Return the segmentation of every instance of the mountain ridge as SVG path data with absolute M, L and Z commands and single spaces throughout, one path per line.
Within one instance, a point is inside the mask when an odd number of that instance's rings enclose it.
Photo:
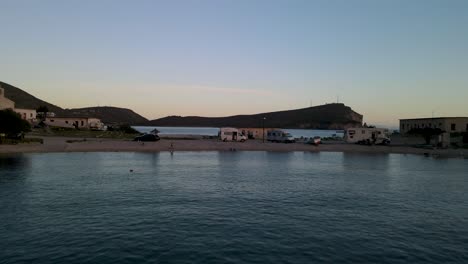
M 139 125 L 146 123 L 149 120 L 130 109 L 110 106 L 98 107 L 89 107 L 65 109 L 40 99 L 15 86 L 0 81 L 0 85 L 5 91 L 5 97 L 15 102 L 15 108 L 36 109 L 41 106 L 47 106 L 50 112 L 54 112 L 58 116 L 64 116 L 68 117 L 73 116 L 77 116 L 96 117 L 101 119 L 104 123 L 109 124 L 118 123 L 122 124 Z
M 149 121 L 147 125 L 156 126 L 173 126 L 178 127 L 182 126 L 189 127 L 222 127 L 226 126 L 239 127 L 261 127 L 265 124 L 265 127 L 292 128 L 317 129 L 343 129 L 349 127 L 361 126 L 363 116 L 342 103 L 335 103 L 311 107 L 296 109 L 262 113 L 250 115 L 237 115 L 224 117 L 178 116 L 169 116 L 162 118 Z

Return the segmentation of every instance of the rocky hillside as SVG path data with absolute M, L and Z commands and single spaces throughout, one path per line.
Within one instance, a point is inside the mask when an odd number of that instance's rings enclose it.
M 64 110 L 58 106 L 52 104 L 39 99 L 32 95 L 18 88 L 4 82 L 0 82 L 0 86 L 5 89 L 5 97 L 15 102 L 15 107 L 17 108 L 32 109 L 36 109 L 40 106 L 47 106 L 50 112 L 60 113 Z
M 361 125 L 363 116 L 357 113 L 347 106 L 338 104 L 330 104 L 300 109 L 256 114 L 252 115 L 240 115 L 225 117 L 207 117 L 189 116 L 185 117 L 177 116 L 171 116 L 150 121 L 147 125 L 156 126 L 181 126 L 194 127 L 198 126 L 203 127 L 224 127 L 228 126 L 237 127 L 262 127 L 262 121 L 265 116 L 265 127 L 288 128 L 326 129 L 342 129 Z

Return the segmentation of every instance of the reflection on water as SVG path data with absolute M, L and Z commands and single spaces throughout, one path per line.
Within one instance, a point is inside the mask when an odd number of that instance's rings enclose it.
M 311 152 L 177 152 L 172 156 L 168 153 L 61 153 L 0 156 L 0 249 L 0 263 L 81 263 L 85 262 L 106 263 L 256 263 L 305 263 L 318 262 L 343 263 L 465 263 L 468 258 L 468 190 L 468 161 L 456 159 L 434 159 L 411 155 Z
M 5 155 L 7 154 L 0 154 L 0 169 L 4 172 L 8 171 L 6 170 L 24 169 L 30 165 L 29 163 L 30 161 L 29 156 L 25 155 L 17 154 Z

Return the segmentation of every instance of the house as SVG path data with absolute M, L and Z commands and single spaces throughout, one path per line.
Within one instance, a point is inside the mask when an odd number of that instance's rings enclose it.
M 100 119 L 91 117 L 85 117 L 72 116 L 68 117 L 46 117 L 44 122 L 48 125 L 53 127 L 74 128 L 79 129 L 102 130 L 106 130 L 106 126 L 102 123 Z
M 21 118 L 30 122 L 31 123 L 36 121 L 36 118 L 37 114 L 35 109 L 25 109 L 15 108 L 13 109 L 16 113 L 20 114 Z
M 32 123 L 36 121 L 36 110 L 34 109 L 27 109 L 15 108 L 15 102 L 5 97 L 5 93 L 4 89 L 0 86 L 0 110 L 9 109 L 11 109 L 20 115 L 22 119 L 26 120 Z

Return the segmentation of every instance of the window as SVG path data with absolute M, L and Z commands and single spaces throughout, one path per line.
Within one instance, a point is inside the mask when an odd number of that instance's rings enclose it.
M 466 125 L 466 130 L 468 133 L 468 122 Z
M 428 127 L 431 128 L 432 128 L 432 124 L 429 124 Z
M 451 126 L 451 130 L 454 131 L 456 130 L 456 124 L 453 124 L 452 122 Z
M 50 122 L 54 122 L 54 120 L 50 120 Z
M 350 135 L 354 135 L 355 134 L 355 130 L 350 130 L 348 131 Z
M 30 113 L 30 117 L 33 117 L 33 115 L 34 114 Z
M 67 124 L 70 122 L 66 121 L 64 122 Z
M 405 127 L 405 125 L 403 123 L 401 126 L 402 131 Z
M 364 130 L 362 130 L 362 134 L 365 134 L 366 131 Z
M 84 126 L 84 121 L 81 121 L 81 126 Z

